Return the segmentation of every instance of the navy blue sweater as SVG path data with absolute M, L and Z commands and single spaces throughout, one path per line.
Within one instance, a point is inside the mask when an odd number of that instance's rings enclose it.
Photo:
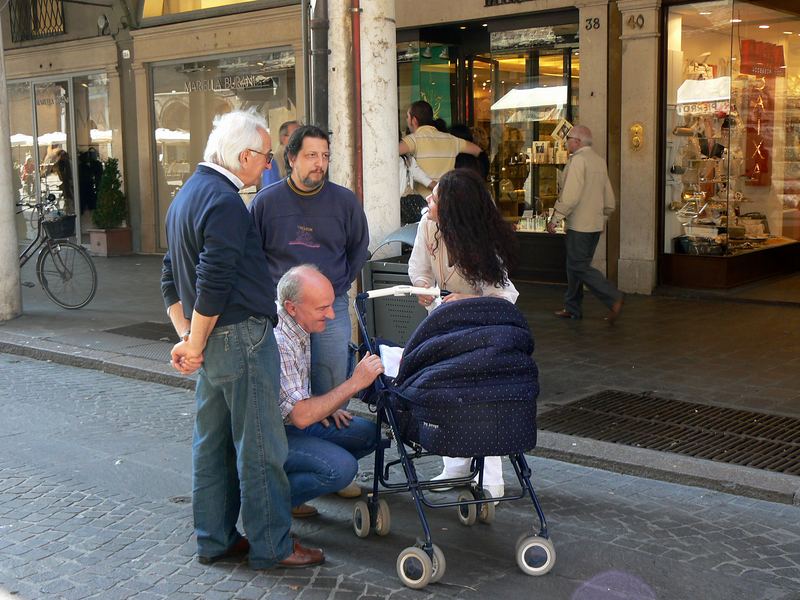
M 262 248 L 268 262 L 270 273 L 275 282 L 291 267 L 307 263 L 315 264 L 331 282 L 337 296 L 346 293 L 368 257 L 369 232 L 366 217 L 354 194 L 350 190 L 329 181 L 313 192 L 301 192 L 287 178 L 261 190 L 254 199 L 250 208 L 255 225 L 261 236 Z
M 203 316 L 219 316 L 217 326 L 239 323 L 251 316 L 268 316 L 274 320 L 276 316 L 275 295 L 275 283 L 271 280 L 258 235 L 235 185 L 222 174 L 200 164 L 194 173 L 179 191 L 166 214 L 166 234 L 169 249 L 164 258 L 161 283 L 162 293 L 167 307 L 181 300 L 185 318 L 191 319 L 193 309 Z

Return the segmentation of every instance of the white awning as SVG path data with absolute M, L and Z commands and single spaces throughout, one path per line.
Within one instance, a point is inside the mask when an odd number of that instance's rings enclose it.
M 707 102 L 711 102 L 730 99 L 731 79 L 729 76 L 703 80 L 685 80 L 680 86 L 677 91 L 677 103 L 681 104 Z
M 511 90 L 491 106 L 491 110 L 499 110 L 555 106 L 560 107 L 566 104 L 568 100 L 567 93 L 567 86 L 556 86 L 552 87 L 542 87 L 523 89 L 516 88 Z

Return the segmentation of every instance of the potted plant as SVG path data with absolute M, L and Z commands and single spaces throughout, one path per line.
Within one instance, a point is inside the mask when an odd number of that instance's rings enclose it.
M 103 170 L 97 190 L 97 205 L 92 214 L 92 219 L 95 229 L 89 229 L 90 242 L 92 254 L 99 256 L 117 256 L 132 253 L 132 233 L 126 222 L 127 218 L 127 202 L 121 186 L 121 177 L 118 166 L 118 160 L 114 158 L 108 158 L 103 165 Z

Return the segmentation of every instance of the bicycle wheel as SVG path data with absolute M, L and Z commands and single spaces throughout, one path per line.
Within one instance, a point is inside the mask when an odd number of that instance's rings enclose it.
M 91 301 L 95 294 L 97 286 L 97 276 L 95 267 L 92 260 L 88 254 L 82 247 L 71 242 L 63 241 L 50 241 L 43 247 L 38 256 L 36 268 L 37 277 L 45 293 L 54 302 L 65 309 L 77 309 L 83 307 Z

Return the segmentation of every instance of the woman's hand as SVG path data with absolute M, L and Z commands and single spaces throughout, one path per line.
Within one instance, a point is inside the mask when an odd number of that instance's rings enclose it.
M 418 302 L 421 306 L 426 307 L 430 306 L 433 302 L 434 301 L 434 297 L 429 295 L 419 295 L 418 298 Z

